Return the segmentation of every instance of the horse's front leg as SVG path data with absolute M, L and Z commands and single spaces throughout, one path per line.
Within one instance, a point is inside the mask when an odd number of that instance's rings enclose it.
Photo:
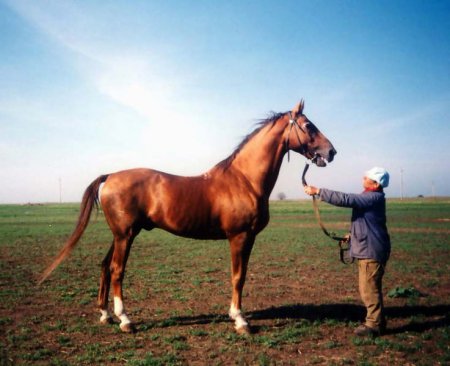
M 244 317 L 241 310 L 242 293 L 245 281 L 248 263 L 255 238 L 254 234 L 242 233 L 229 238 L 231 253 L 231 267 L 232 297 L 229 315 L 235 322 L 235 329 L 240 334 L 250 334 L 250 328 L 248 323 Z

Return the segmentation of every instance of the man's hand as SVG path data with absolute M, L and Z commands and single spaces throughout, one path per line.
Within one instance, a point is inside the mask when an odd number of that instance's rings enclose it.
M 318 195 L 320 193 L 320 189 L 313 186 L 305 186 L 304 188 L 304 192 L 309 195 Z

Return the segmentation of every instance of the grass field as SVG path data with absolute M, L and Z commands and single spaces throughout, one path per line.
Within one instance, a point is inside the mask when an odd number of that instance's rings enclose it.
M 323 235 L 314 219 L 311 201 L 279 201 L 271 203 L 271 223 L 257 238 L 250 262 L 243 302 L 244 309 L 251 323 L 254 334 L 249 337 L 236 335 L 227 314 L 231 294 L 228 243 L 224 241 L 197 241 L 179 238 L 158 230 L 142 233 L 133 244 L 125 280 L 125 305 L 138 330 L 136 334 L 121 334 L 118 324 L 100 325 L 96 302 L 100 264 L 110 245 L 111 234 L 100 212 L 92 217 L 91 224 L 71 257 L 57 269 L 41 287 L 36 286 L 37 277 L 50 262 L 72 230 L 78 214 L 78 204 L 18 205 L 0 205 L 0 365 L 26 364 L 41 365 L 363 365 L 450 365 L 450 199 L 388 200 L 388 226 L 392 237 L 393 249 L 384 282 L 385 303 L 388 322 L 388 335 L 374 339 L 361 339 L 353 336 L 353 330 L 365 316 L 357 291 L 356 265 L 345 265 L 339 262 L 336 244 Z M 350 211 L 321 204 L 322 216 L 328 228 L 343 233 L 348 227 Z

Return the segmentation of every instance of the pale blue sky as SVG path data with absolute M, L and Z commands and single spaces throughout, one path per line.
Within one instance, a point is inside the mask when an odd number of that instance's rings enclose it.
M 391 174 L 391 185 L 386 191 L 388 197 L 400 196 L 402 168 L 405 196 L 432 195 L 450 195 L 450 31 L 450 1 L 169 1 L 52 1 L 0 0 L 0 203 L 46 202 L 59 200 L 59 178 L 62 183 L 62 201 L 79 201 L 86 186 L 100 174 L 136 167 L 149 167 L 181 175 L 201 174 L 231 153 L 244 136 L 253 130 L 255 123 L 270 113 L 290 110 L 303 97 L 306 102 L 305 113 L 333 143 L 338 151 L 335 161 L 325 169 L 311 168 L 308 179 L 311 184 L 345 191 L 360 192 L 363 172 L 375 165 L 387 167 Z M 300 187 L 300 174 L 306 159 L 291 153 L 291 163 L 285 161 L 273 195 L 284 192 L 288 198 L 306 198 Z

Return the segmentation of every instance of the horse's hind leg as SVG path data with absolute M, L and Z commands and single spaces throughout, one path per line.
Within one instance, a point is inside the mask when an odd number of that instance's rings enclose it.
M 104 324 L 112 322 L 111 316 L 108 311 L 108 298 L 110 289 L 111 277 L 110 267 L 113 253 L 114 251 L 114 240 L 112 244 L 102 263 L 100 282 L 98 296 L 98 304 L 101 314 L 100 322 Z
M 243 233 L 229 239 L 231 251 L 232 271 L 232 298 L 229 315 L 235 322 L 235 328 L 238 333 L 242 334 L 246 334 L 250 333 L 250 328 L 248 323 L 242 314 L 241 309 L 242 293 L 245 281 L 248 263 L 255 238 L 253 234 Z
M 124 332 L 133 332 L 134 328 L 131 322 L 125 312 L 125 309 L 123 303 L 123 294 L 122 285 L 125 272 L 125 268 L 131 246 L 134 239 L 138 232 L 137 232 L 124 237 L 116 236 L 114 242 L 114 249 L 110 265 L 111 283 L 113 288 L 114 302 L 114 313 L 120 320 L 120 329 Z

